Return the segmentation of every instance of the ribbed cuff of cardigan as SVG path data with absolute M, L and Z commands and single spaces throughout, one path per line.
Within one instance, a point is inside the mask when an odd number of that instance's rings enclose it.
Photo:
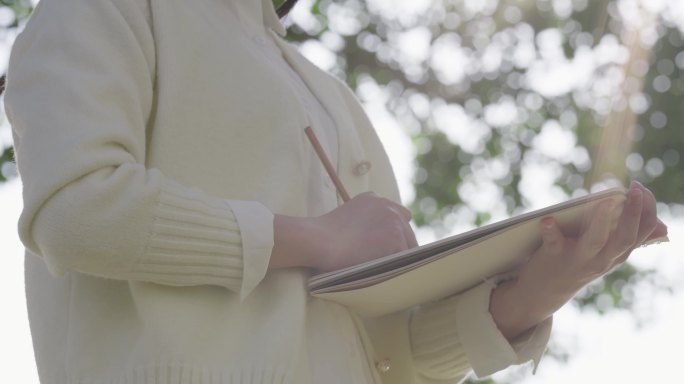
M 498 285 L 493 281 L 487 281 L 469 290 L 451 298 L 422 307 L 414 316 L 411 328 L 414 359 L 419 370 L 436 379 L 444 379 L 456 377 L 468 364 L 479 377 L 487 376 L 506 368 L 511 365 L 534 361 L 536 370 L 549 338 L 551 327 L 551 319 L 545 320 L 510 343 L 499 331 L 489 311 L 491 291 Z
M 197 189 L 190 189 L 168 182 L 161 189 L 145 257 L 134 266 L 133 272 L 137 277 L 171 285 L 199 285 L 208 284 L 222 286 L 239 293 L 242 298 L 246 297 L 264 277 L 267 269 L 273 244 L 273 214 L 259 202 L 229 201 L 213 197 Z

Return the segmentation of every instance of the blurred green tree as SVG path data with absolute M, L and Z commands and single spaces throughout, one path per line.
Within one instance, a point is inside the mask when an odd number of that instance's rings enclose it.
M 684 177 L 679 159 L 684 142 L 684 130 L 677 129 L 684 86 L 684 54 L 678 56 L 683 44 L 677 21 L 668 19 L 668 5 L 656 12 L 639 5 L 638 1 L 534 0 L 469 1 L 427 0 L 419 2 L 367 0 L 314 1 L 310 15 L 294 17 L 289 38 L 311 52 L 327 51 L 336 55 L 335 62 L 325 68 L 345 79 L 363 98 L 363 87 L 371 85 L 383 91 L 386 107 L 413 138 L 417 153 L 416 160 L 414 216 L 418 225 L 435 224 L 462 207 L 472 211 L 473 223 L 487 222 L 493 206 L 472 204 L 466 185 L 486 183 L 505 204 L 509 213 L 530 204 L 525 169 L 529 165 L 539 165 L 554 172 L 551 186 L 567 197 L 590 190 L 595 183 L 612 178 L 621 182 L 635 178 L 649 186 L 664 203 L 684 203 Z
M 364 102 L 373 91 L 415 144 L 415 197 L 412 207 L 416 224 L 448 232 L 453 223 L 482 225 L 496 215 L 515 213 L 533 205 L 537 189 L 549 189 L 557 200 L 585 193 L 596 186 L 636 179 L 647 185 L 663 203 L 684 203 L 684 179 L 679 156 L 684 143 L 681 105 L 684 93 L 684 39 L 682 35 L 684 20 L 676 19 L 676 1 L 662 2 L 659 9 L 637 0 L 503 0 L 475 1 L 453 0 L 394 1 L 378 0 L 300 0 L 304 3 L 290 17 L 290 39 L 313 57 L 333 57 L 332 61 L 318 59 L 318 64 L 347 81 Z M 539 180 L 536 169 L 544 170 L 551 179 Z M 619 273 L 640 273 L 630 266 Z
M 13 35 L 19 27 L 23 21 L 27 19 L 34 7 L 29 0 L 0 0 L 0 39 L 5 41 Z M 0 143 L 0 183 L 15 176 L 16 172 L 14 164 L 14 156 L 12 146 L 2 148 L 2 143 Z M 4 91 L 5 85 L 5 75 L 0 75 L 0 94 Z M 4 120 L 4 108 L 0 107 L 1 114 L 0 121 Z

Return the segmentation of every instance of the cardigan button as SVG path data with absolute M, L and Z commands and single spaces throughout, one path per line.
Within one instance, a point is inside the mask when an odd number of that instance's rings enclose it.
M 354 167 L 353 171 L 354 175 L 358 176 L 362 176 L 368 173 L 370 170 L 372 166 L 370 162 L 368 161 L 361 161 Z
M 388 357 L 384 359 L 375 363 L 376 368 L 379 372 L 384 373 L 388 372 L 391 368 L 391 361 Z

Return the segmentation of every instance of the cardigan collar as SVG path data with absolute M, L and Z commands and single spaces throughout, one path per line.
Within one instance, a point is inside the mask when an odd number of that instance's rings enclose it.
M 266 26 L 271 29 L 279 35 L 284 37 L 286 34 L 286 30 L 284 26 L 278 17 L 272 0 L 262 0 L 262 7 L 263 19 Z

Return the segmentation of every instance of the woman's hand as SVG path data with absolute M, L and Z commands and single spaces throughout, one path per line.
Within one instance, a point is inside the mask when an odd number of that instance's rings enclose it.
M 276 215 L 275 222 L 275 243 L 271 257 L 270 268 L 280 268 L 300 266 L 313 268 L 320 272 L 332 271 L 364 262 L 417 246 L 415 236 L 409 224 L 411 217 L 410 211 L 399 204 L 371 192 L 367 192 L 359 195 L 328 213 L 314 218 L 300 218 Z
M 568 301 L 585 285 L 602 276 L 627 259 L 633 249 L 646 242 L 666 236 L 667 228 L 656 216 L 656 202 L 652 193 L 637 182 L 633 182 L 628 192 L 626 201 L 615 227 L 611 221 L 612 214 L 618 207 L 612 202 L 602 203 L 594 212 L 589 223 L 579 238 L 565 237 L 552 218 L 548 217 L 542 220 L 542 232 L 543 244 L 521 269 L 518 277 L 497 287 L 492 294 L 490 310 L 497 325 L 506 338 L 511 339 L 547 318 Z
M 411 212 L 403 206 L 372 192 L 368 192 L 359 195 L 332 211 L 316 219 L 322 231 L 323 245 L 320 255 L 313 263 L 314 268 L 322 272 L 335 270 L 364 262 L 415 247 L 417 243 L 414 233 L 409 224 L 411 217 Z

